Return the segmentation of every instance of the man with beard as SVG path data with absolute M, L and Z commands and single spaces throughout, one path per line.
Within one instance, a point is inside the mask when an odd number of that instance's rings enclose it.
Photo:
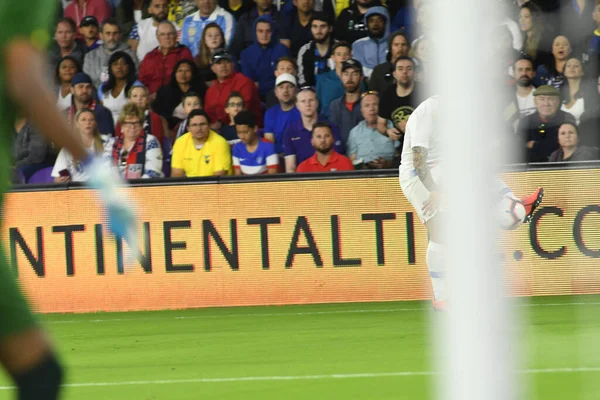
M 301 115 L 301 119 L 291 124 L 285 134 L 283 147 L 285 156 L 285 169 L 286 173 L 295 173 L 298 165 L 313 155 L 315 151 L 311 143 L 311 133 L 316 123 L 325 121 L 320 119 L 318 113 L 318 100 L 316 94 L 312 88 L 302 88 L 296 96 L 296 105 Z M 333 145 L 338 153 L 344 154 L 344 147 L 337 126 L 331 124 L 331 129 L 333 133 L 334 143 Z
M 367 28 L 364 22 L 364 18 L 367 11 L 372 7 L 377 6 L 381 6 L 381 2 L 378 0 L 356 0 L 348 7 L 342 10 L 336 22 L 334 31 L 336 39 L 341 41 L 345 41 L 351 44 L 358 40 L 367 36 Z
M 330 71 L 330 67 L 328 63 L 331 53 L 334 41 L 331 35 L 332 31 L 332 26 L 330 20 L 324 12 L 314 12 L 312 16 L 310 25 L 311 29 L 312 40 L 301 47 L 298 53 L 298 78 L 300 86 L 316 86 L 316 76 L 322 73 Z
M 311 135 L 311 143 L 315 151 L 313 155 L 301 163 L 298 167 L 296 172 L 300 173 L 315 172 L 354 171 L 352 161 L 345 156 L 338 153 L 334 148 L 334 137 L 332 128 L 330 124 L 326 122 L 318 122 L 313 127 Z
M 367 27 L 368 36 L 358 40 L 352 44 L 353 56 L 363 65 L 365 77 L 369 78 L 374 68 L 378 65 L 385 62 L 388 49 L 387 39 L 390 33 L 390 24 L 388 12 L 385 7 L 376 6 L 371 8 L 365 13 L 364 22 Z
M 416 89 L 414 78 L 414 70 L 415 64 L 413 59 L 407 56 L 401 56 L 396 60 L 393 75 L 397 83 L 395 86 L 390 87 L 383 93 L 380 104 L 378 118 L 378 129 L 380 133 L 386 135 L 393 140 L 400 140 L 403 136 L 405 132 L 407 121 L 414 110 L 421 102 L 420 94 Z M 393 127 L 388 128 L 388 121 L 392 121 Z
M 388 51 L 385 62 L 376 66 L 373 71 L 369 80 L 369 90 L 376 91 L 381 94 L 384 93 L 387 88 L 394 85 L 395 83 L 392 75 L 394 67 L 394 61 L 401 56 L 408 56 L 411 46 L 407 35 L 402 31 L 397 31 L 390 35 L 388 39 Z
M 280 14 L 276 7 L 273 4 L 273 0 L 254 0 L 256 5 L 252 10 L 242 15 L 239 19 L 236 26 L 235 33 L 230 46 L 229 51 L 239 60 L 242 51 L 254 43 L 254 26 L 256 19 L 264 15 L 269 15 L 273 21 L 276 27 L 280 26 Z M 273 32 L 273 35 L 277 36 L 277 32 Z
M 68 114 L 69 122 L 73 122 L 75 116 L 80 109 L 89 109 L 93 111 L 96 117 L 96 120 L 99 133 L 103 135 L 114 136 L 114 125 L 112 113 L 100 103 L 92 99 L 93 89 L 91 77 L 84 73 L 77 73 L 73 78 L 71 82 L 71 90 L 73 97 L 73 104 L 68 110 Z
M 160 22 L 167 20 L 168 14 L 168 0 L 152 0 L 148 8 L 149 18 L 143 19 L 134 26 L 129 36 L 128 43 L 135 52 L 136 50 L 137 59 L 141 62 L 147 54 L 160 45 L 157 38 L 157 29 Z M 177 28 L 174 22 L 173 27 Z
M 343 143 L 346 145 L 350 132 L 363 118 L 361 111 L 361 84 L 363 79 L 362 70 L 362 65 L 353 58 L 343 63 L 341 78 L 345 93 L 343 96 L 331 102 L 329 109 L 329 120 L 334 123 L 340 128 L 340 132 Z
M 102 23 L 101 31 L 100 35 L 103 42 L 101 46 L 93 50 L 86 55 L 83 68 L 84 72 L 91 77 L 93 85 L 97 87 L 108 80 L 109 72 L 108 62 L 112 54 L 118 51 L 122 51 L 130 55 L 137 65 L 137 59 L 133 50 L 126 44 L 121 41 L 121 34 L 120 27 L 116 19 L 110 18 Z
M 535 76 L 535 71 L 532 60 L 527 57 L 521 57 L 514 64 L 514 73 L 516 80 L 516 96 L 518 109 L 522 117 L 535 113 L 536 109 L 533 92 L 535 88 L 532 83 Z
M 193 60 L 191 53 L 187 47 L 177 43 L 177 32 L 171 21 L 160 21 L 156 31 L 159 46 L 146 55 L 140 65 L 139 72 L 139 80 L 147 87 L 151 98 L 157 92 L 160 87 L 167 84 L 171 77 L 174 67 L 179 61 L 184 59 Z
M 283 159 L 283 143 L 284 135 L 290 125 L 295 122 L 301 120 L 301 115 L 295 105 L 296 85 L 296 78 L 291 74 L 285 73 L 278 76 L 276 80 L 275 95 L 280 103 L 268 109 L 265 114 L 264 123 L 264 138 L 274 143 L 276 152 Z

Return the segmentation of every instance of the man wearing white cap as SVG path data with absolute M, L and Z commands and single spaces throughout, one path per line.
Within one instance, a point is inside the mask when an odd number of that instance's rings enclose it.
M 265 139 L 274 142 L 276 151 L 282 158 L 283 154 L 283 144 L 284 134 L 291 123 L 301 120 L 301 116 L 299 110 L 295 107 L 295 102 L 297 82 L 295 77 L 287 72 L 278 76 L 276 80 L 275 94 L 280 103 L 267 110 L 265 116 L 264 135 Z

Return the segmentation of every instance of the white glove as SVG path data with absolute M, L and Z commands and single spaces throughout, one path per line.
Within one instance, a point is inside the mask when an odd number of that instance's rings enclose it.
M 114 169 L 103 163 L 102 159 L 91 156 L 84 164 L 89 176 L 87 183 L 90 187 L 97 190 L 104 204 L 108 217 L 109 229 L 116 237 L 125 239 L 131 252 L 131 257 L 136 260 L 140 260 L 140 253 L 138 239 L 137 220 L 134 213 L 133 208 L 127 199 L 119 190 L 125 183 Z

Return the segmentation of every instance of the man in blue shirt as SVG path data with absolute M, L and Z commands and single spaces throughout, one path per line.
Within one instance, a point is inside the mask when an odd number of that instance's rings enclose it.
M 311 142 L 312 136 L 311 134 L 313 127 L 317 122 L 324 121 L 319 119 L 318 112 L 318 100 L 314 89 L 308 87 L 306 88 L 301 88 L 296 97 L 296 105 L 301 115 L 301 119 L 292 124 L 286 133 L 284 139 L 285 167 L 286 173 L 294 173 L 299 164 L 313 155 L 315 150 Z M 334 149 L 340 154 L 345 154 L 343 145 L 338 127 L 330 123 L 334 138 Z
M 285 133 L 294 122 L 301 120 L 301 116 L 295 104 L 296 87 L 297 85 L 295 77 L 293 75 L 285 73 L 277 77 L 275 91 L 279 103 L 266 111 L 264 122 L 264 138 L 274 143 L 276 152 L 282 157 L 284 152 L 283 147 Z

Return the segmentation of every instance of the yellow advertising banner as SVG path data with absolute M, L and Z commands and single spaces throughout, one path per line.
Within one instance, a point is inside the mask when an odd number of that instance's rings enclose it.
M 173 309 L 199 307 L 411 300 L 428 299 L 431 295 L 430 281 L 425 261 L 427 234 L 399 187 L 397 178 L 355 178 L 343 179 L 137 187 L 129 189 L 139 206 L 142 259 L 133 265 L 123 265 L 124 245 L 116 242 L 104 226 L 98 200 L 94 192 L 85 189 L 8 193 L 5 206 L 3 236 L 7 255 L 34 307 L 40 312 L 81 312 Z M 508 285 L 514 294 L 523 296 L 586 293 L 600 293 L 600 218 L 598 170 L 508 173 L 505 180 L 517 195 L 528 193 L 537 186 L 544 186 L 547 195 L 532 224 L 504 233 L 501 241 Z

